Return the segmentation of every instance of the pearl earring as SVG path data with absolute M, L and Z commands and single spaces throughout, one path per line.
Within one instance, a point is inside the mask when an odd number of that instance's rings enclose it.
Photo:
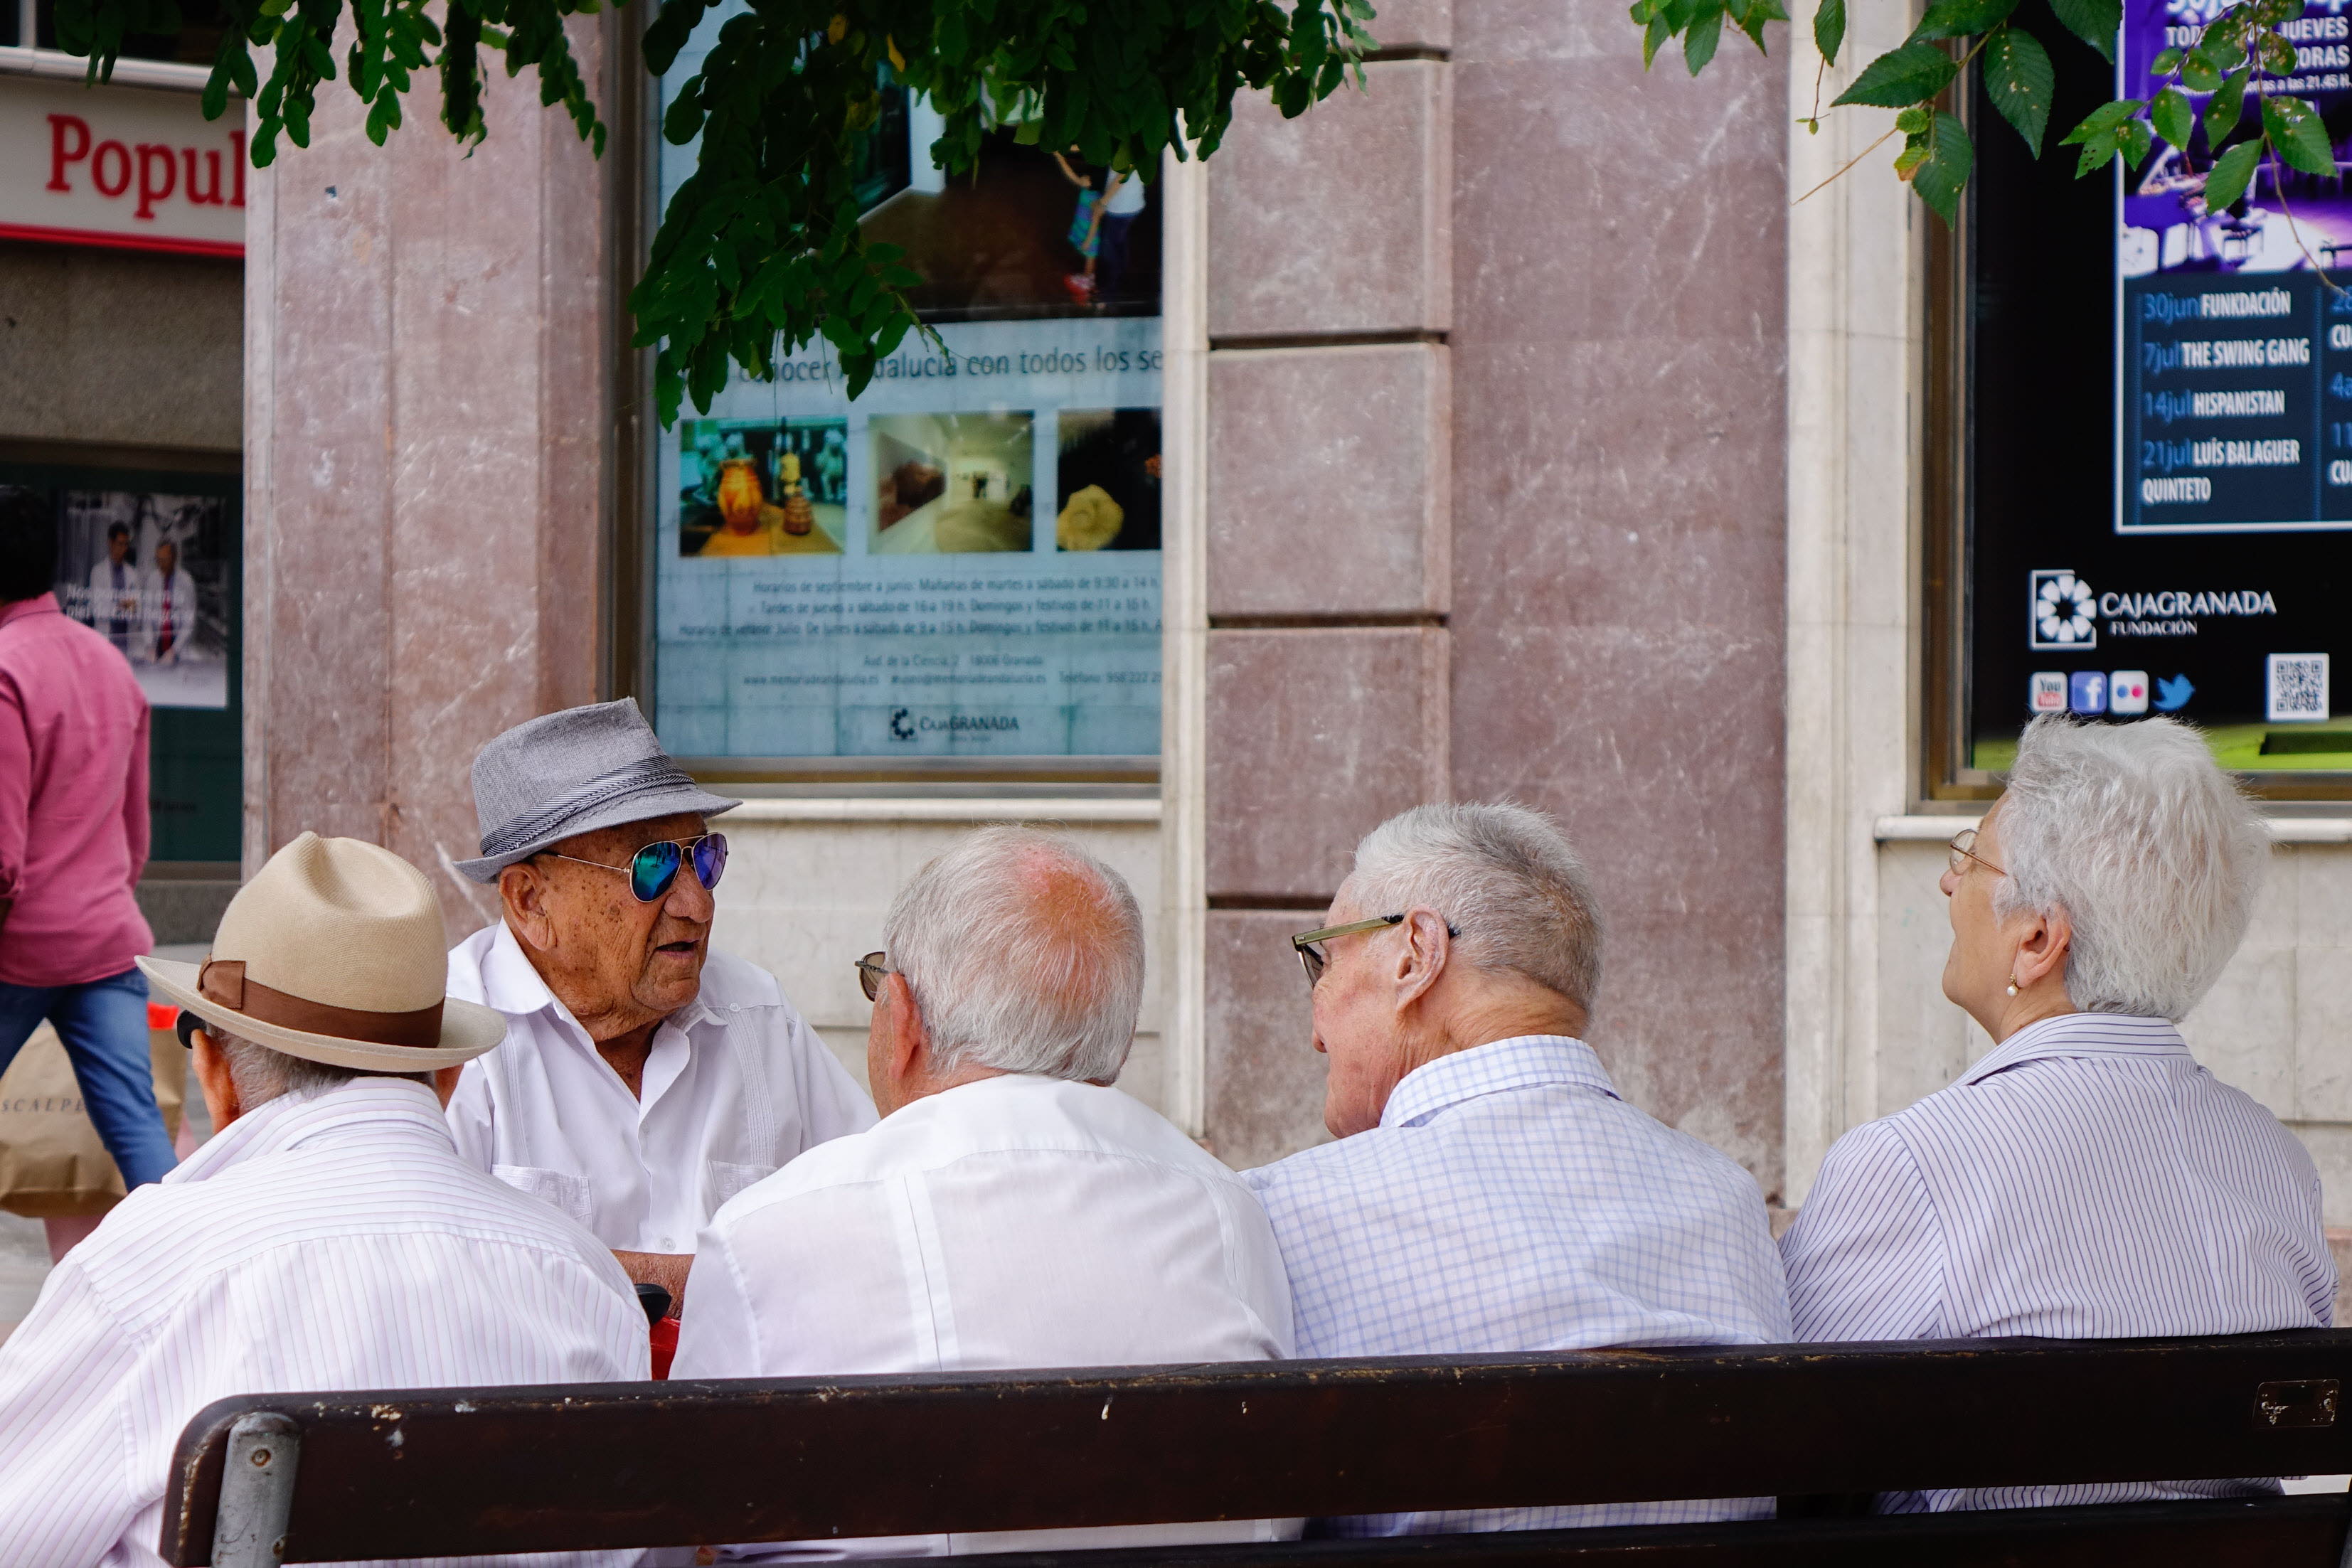
M 2019 994 L 2019 987 L 2013 973 L 2006 988 L 2007 995 L 2013 998 Z

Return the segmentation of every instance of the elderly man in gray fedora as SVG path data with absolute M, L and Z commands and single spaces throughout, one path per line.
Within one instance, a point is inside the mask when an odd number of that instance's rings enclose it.
M 874 1124 L 874 1106 L 761 968 L 710 947 L 715 897 L 728 847 L 708 821 L 740 803 L 703 790 L 667 755 L 631 699 L 548 714 L 510 729 L 486 745 L 472 768 L 482 854 L 457 865 L 471 880 L 498 887 L 504 916 L 450 952 L 450 993 L 494 1008 L 509 1024 L 504 1044 L 467 1069 L 447 1112 L 461 1151 L 490 1174 L 564 1210 L 611 1248 L 632 1280 L 663 1285 L 682 1304 L 697 1235 L 721 1204 L 814 1145 Z

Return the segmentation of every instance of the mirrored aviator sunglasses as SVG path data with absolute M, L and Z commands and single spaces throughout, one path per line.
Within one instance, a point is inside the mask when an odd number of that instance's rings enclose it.
M 729 858 L 726 836 L 709 832 L 683 845 L 671 840 L 649 843 L 636 852 L 630 863 L 631 889 L 637 901 L 649 904 L 665 896 L 690 854 L 698 882 L 707 890 L 716 889 Z

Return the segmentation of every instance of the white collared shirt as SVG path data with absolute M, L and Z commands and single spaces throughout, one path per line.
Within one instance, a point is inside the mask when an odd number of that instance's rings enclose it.
M 481 1169 L 561 1208 L 615 1249 L 682 1255 L 721 1204 L 814 1145 L 875 1124 L 872 1103 L 783 996 L 769 973 L 714 948 L 709 952 L 697 998 L 656 1028 L 641 1080 L 642 1096 L 635 1096 L 531 965 L 503 922 L 472 935 L 449 954 L 448 993 L 494 1008 L 509 1020 L 509 1034 L 495 1051 L 467 1065 L 448 1113 L 460 1151 Z
M 2305 1148 L 2265 1109 L 2197 1064 L 2174 1025 L 2164 1019 L 2076 1012 L 2029 1025 L 1979 1061 L 1957 1082 L 1892 1116 L 1852 1129 L 1833 1145 L 1799 1218 L 1782 1242 L 1800 1342 L 2037 1336 L 2068 1339 L 2226 1334 L 2331 1325 L 2336 1278 L 2322 1229 L 2320 1178 Z M 2226 1479 L 1893 1494 L 1885 1505 L 1898 1511 L 2104 1502 L 2276 1490 L 2275 1485 Z
M 1151 1110 L 1118 1090 L 1030 1075 L 1003 1075 L 956 1087 L 904 1106 L 870 1131 L 818 1147 L 729 1204 L 702 1236 L 673 1376 L 686 1378 L 931 1373 L 961 1370 L 1266 1360 L 1291 1354 L 1289 1294 L 1273 1235 L 1258 1205 L 1240 1179 Z M 1286 1527 L 1278 1521 L 892 1538 L 742 1549 L 746 1555 L 896 1555 L 1276 1538 Z
M 1296 1304 L 1297 1352 L 1302 1356 L 1387 1356 L 1780 1342 L 1789 1335 L 1787 1299 L 1760 1191 L 1747 1171 L 1720 1152 L 1622 1102 L 1591 1048 L 1568 1036 L 1521 1036 L 1444 1056 L 1405 1075 L 1388 1097 L 1378 1126 L 1246 1173 L 1278 1236 Z M 1769 1516 L 1771 1499 L 1717 1499 L 1376 1515 L 1327 1521 L 1328 1534 L 1372 1535 L 1563 1528 Z
M 484 1176 L 459 1159 L 432 1092 L 416 1082 L 368 1077 L 316 1095 L 275 1099 L 236 1121 L 157 1184 L 139 1187 L 51 1272 L 31 1313 L 0 1350 L 0 1563 L 29 1568 L 127 1568 L 161 1563 L 156 1553 L 172 1454 L 183 1427 L 213 1399 L 242 1393 L 621 1381 L 649 1376 L 645 1315 L 613 1257 L 576 1225 Z M 636 1563 L 641 1552 L 464 1559 L 474 1563 Z

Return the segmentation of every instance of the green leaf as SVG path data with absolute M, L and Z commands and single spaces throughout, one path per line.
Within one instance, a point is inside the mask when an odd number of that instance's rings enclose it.
M 2103 104 L 2094 110 L 2061 141 L 2063 145 L 2087 141 L 2095 136 L 2113 132 L 2121 123 L 2140 112 L 2146 106 L 2142 99 L 2120 99 Z
M 2260 63 L 2265 71 L 2277 76 L 2292 76 L 2296 68 L 2296 54 L 2292 43 L 2275 33 L 2265 32 L 2260 36 L 2256 47 Z
M 2149 67 L 2151 76 L 2159 78 L 2170 76 L 2179 68 L 2183 56 L 2183 51 L 2177 47 L 2169 47 L 2160 52 Z
M 1684 34 L 1684 52 L 1688 73 L 1694 77 L 1698 76 L 1715 54 L 1718 44 L 1725 9 L 1719 0 L 1706 4 Z
M 2248 65 L 2232 73 L 2209 101 L 2203 117 L 2208 149 L 2221 147 L 2241 118 L 2243 97 L 2252 68 Z
M 2122 22 L 2122 0 L 2052 0 L 2052 9 L 2063 25 L 2112 62 L 2114 50 Z
M 2296 169 L 2316 175 L 2332 176 L 2336 172 L 2334 153 L 2324 121 L 2306 101 L 2294 97 L 2265 96 L 2262 99 L 2262 117 L 2264 130 L 2281 159 Z
M 2207 174 L 2203 198 L 2209 214 L 2217 214 L 2235 204 L 2243 194 L 2255 169 L 2263 145 L 2258 141 L 2248 141 L 2230 149 L 2220 156 Z
M 2195 124 L 2194 111 L 2187 97 L 2168 85 L 2158 91 L 2150 104 L 2150 120 L 2155 133 L 2175 147 L 2186 151 L 2189 146 Z
M 2054 94 L 2054 69 L 2047 52 L 2034 37 L 2012 25 L 2001 28 L 1988 41 L 1983 56 L 1983 79 L 1989 99 L 2024 140 L 2035 157 L 2040 156 Z
M 2183 58 L 2179 73 L 2181 81 L 2194 91 L 2211 92 L 2219 87 L 2223 78 L 2220 68 L 2200 53 L 2192 52 Z
M 2015 7 L 2018 0 L 1934 0 L 1906 41 L 1911 43 L 1970 36 L 1986 31 L 2007 17 Z
M 1950 226 L 1955 223 L 1958 202 L 1967 183 L 1973 164 L 1973 146 L 1958 117 L 1939 111 L 1926 140 L 1925 156 L 1919 160 L 1908 177 L 1915 191 Z
M 1852 104 L 1899 108 L 1930 99 L 1957 75 L 1957 64 L 1947 52 L 1929 43 L 1908 44 L 1872 59 L 1846 91 L 1833 100 L 1833 107 Z
M 1932 111 L 1923 106 L 1914 106 L 1902 110 L 1897 116 L 1895 128 L 1909 136 L 1919 136 L 1929 131 L 1933 124 Z
M 1834 67 L 1846 27 L 1845 0 L 1821 0 L 1813 18 L 1813 35 L 1816 47 L 1824 60 Z

